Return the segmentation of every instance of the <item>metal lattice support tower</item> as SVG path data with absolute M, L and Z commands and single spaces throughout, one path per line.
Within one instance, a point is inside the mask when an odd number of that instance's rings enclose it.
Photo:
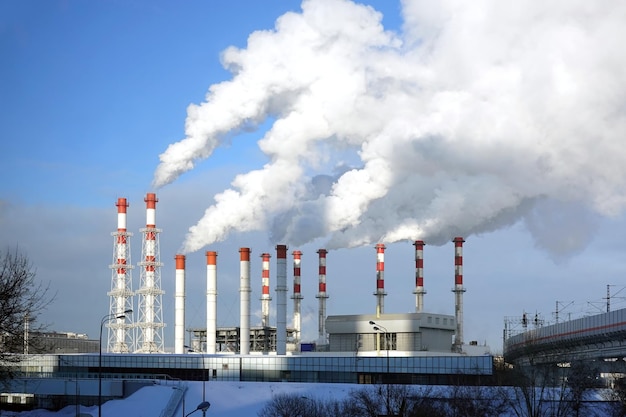
M 136 348 L 138 353 L 164 353 L 163 330 L 164 324 L 162 320 L 162 296 L 165 292 L 161 290 L 161 270 L 159 238 L 160 229 L 156 229 L 156 194 L 148 193 L 145 199 L 147 210 L 147 217 L 146 228 L 140 230 L 143 234 L 142 251 L 142 257 L 144 261 L 137 263 L 141 267 L 140 280 L 140 287 L 136 293 L 139 298 L 138 302 L 139 314 L 137 325 L 138 335 Z
M 108 267 L 112 270 L 111 289 L 107 294 L 110 298 L 110 305 L 109 314 L 111 318 L 123 315 L 125 311 L 133 310 L 132 269 L 130 250 L 130 238 L 133 234 L 126 231 L 126 221 L 128 204 L 126 198 L 118 198 L 116 205 L 118 209 L 118 224 L 117 231 L 112 233 L 113 239 L 113 263 Z M 127 353 L 134 350 L 134 325 L 125 319 L 114 319 L 106 323 L 108 333 L 107 352 L 118 353 Z

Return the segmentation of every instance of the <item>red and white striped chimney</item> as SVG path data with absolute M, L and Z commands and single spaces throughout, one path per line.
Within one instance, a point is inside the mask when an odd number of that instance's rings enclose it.
M 285 355 L 286 353 L 287 332 L 286 328 L 287 316 L 287 294 L 288 290 L 287 283 L 287 245 L 277 245 L 275 249 L 277 253 L 276 292 L 277 302 L 276 309 L 276 351 L 277 355 Z
M 264 253 L 261 255 L 262 261 L 262 290 L 261 301 L 262 313 L 261 326 L 266 327 L 270 325 L 269 321 L 270 309 L 271 296 L 270 295 L 270 261 L 271 255 L 268 253 Z
M 250 248 L 242 248 L 238 251 L 240 252 L 240 346 L 239 348 L 240 354 L 245 355 L 249 354 L 250 350 L 250 295 L 251 291 L 250 282 Z
M 125 287 L 127 268 L 126 269 L 127 261 L 126 257 L 128 248 L 127 245 L 127 209 L 129 205 L 126 198 L 118 198 L 116 205 L 118 209 L 118 222 L 116 243 L 117 255 L 117 289 L 122 291 L 122 295 Z M 111 314 L 123 315 L 125 310 L 123 298 L 118 298 L 116 311 L 112 311 Z M 118 329 L 119 332 L 122 329 Z
M 130 263 L 130 247 L 129 238 L 133 234 L 127 232 L 127 212 L 128 204 L 126 198 L 118 198 L 116 203 L 117 209 L 117 232 L 113 232 L 114 239 L 113 264 L 109 266 L 112 270 L 112 277 L 111 290 L 108 294 L 110 297 L 110 316 L 114 317 L 122 315 L 128 310 L 133 310 L 133 297 L 131 271 L 133 267 Z M 125 319 L 114 319 L 116 320 L 106 324 L 109 329 L 108 334 L 108 338 L 107 351 L 115 353 L 128 353 L 133 346 L 134 342 L 129 330 L 133 326 Z
M 127 270 L 127 243 L 127 207 L 129 206 L 126 198 L 118 198 L 116 205 L 118 209 L 118 222 L 116 243 L 117 249 L 117 289 L 122 291 L 122 295 L 125 287 L 125 283 Z M 110 313 L 123 316 L 125 310 L 123 298 L 118 298 L 117 303 L 117 310 Z
M 384 313 L 384 298 L 386 295 L 384 288 L 384 252 L 386 248 L 384 244 L 377 244 L 375 247 L 377 253 L 376 272 L 376 291 L 374 294 L 377 300 L 376 311 L 377 315 Z
M 294 301 L 294 311 L 293 322 L 295 343 L 298 344 L 301 340 L 301 301 L 303 298 L 301 294 L 301 260 L 302 252 L 297 250 L 292 252 L 293 258 L 293 274 L 294 278 L 293 285 L 293 294 L 292 298 Z
M 461 352 L 463 343 L 463 294 L 465 290 L 463 287 L 463 247 L 464 239 L 461 237 L 455 237 L 453 241 L 455 245 L 455 285 L 453 291 L 455 294 L 455 314 L 456 326 L 454 347 L 457 352 Z
M 207 343 L 206 350 L 208 354 L 216 354 L 217 310 L 217 252 L 213 251 L 206 251 L 207 269 L 207 291 L 206 295 L 207 299 Z
M 156 204 L 158 200 L 155 193 L 147 193 L 145 200 L 146 204 L 146 228 L 144 245 L 145 257 L 145 270 L 150 273 L 146 275 L 152 276 L 155 270 L 156 250 L 156 232 L 150 229 L 156 229 Z M 152 285 L 152 281 L 150 278 L 150 282 Z
M 422 240 L 418 240 L 414 242 L 415 250 L 415 259 L 416 263 L 415 276 L 415 287 L 414 294 L 416 294 L 416 312 L 421 313 L 424 308 L 424 295 L 427 292 L 424 290 L 423 273 L 423 249 L 425 244 Z
M 319 249 L 317 252 L 319 256 L 319 276 L 318 293 L 315 297 L 319 299 L 318 326 L 318 343 L 321 345 L 327 345 L 327 340 L 325 327 L 326 309 L 326 301 L 328 297 L 326 290 L 326 256 L 327 252 L 326 249 Z
M 156 228 L 156 204 L 158 200 L 155 193 L 147 193 L 145 198 L 146 206 L 146 227 L 143 231 L 144 236 L 142 256 L 144 261 L 139 264 L 143 266 L 141 284 L 137 292 L 140 296 L 139 305 L 139 327 L 141 335 L 137 350 L 142 353 L 164 352 L 162 309 L 162 294 L 160 278 L 160 253 L 158 237 L 160 230 Z
M 175 257 L 175 346 L 174 346 L 176 354 L 184 354 L 185 310 L 185 255 L 177 254 Z

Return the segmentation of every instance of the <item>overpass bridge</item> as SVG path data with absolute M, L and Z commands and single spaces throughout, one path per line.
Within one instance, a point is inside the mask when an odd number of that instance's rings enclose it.
M 563 362 L 584 361 L 593 360 L 607 362 L 612 362 L 623 367 L 626 356 L 626 308 L 613 311 L 531 329 L 504 339 L 504 360 L 510 363 L 527 364 L 550 364 Z

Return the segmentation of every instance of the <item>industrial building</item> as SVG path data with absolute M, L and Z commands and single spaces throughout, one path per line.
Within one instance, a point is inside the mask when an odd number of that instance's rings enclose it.
M 444 384 L 463 379 L 473 382 L 492 376 L 493 360 L 486 347 L 474 355 L 463 342 L 463 237 L 454 237 L 454 315 L 434 314 L 424 310 L 424 241 L 415 240 L 415 313 L 385 314 L 384 256 L 386 247 L 381 243 L 376 245 L 375 313 L 367 315 L 327 315 L 326 302 L 329 296 L 327 289 L 326 249 L 318 249 L 318 337 L 314 344 L 301 341 L 301 282 L 300 271 L 301 251 L 293 250 L 292 327 L 287 327 L 288 310 L 287 245 L 276 245 L 275 270 L 276 324 L 270 323 L 271 253 L 262 253 L 261 302 L 262 321 L 260 326 L 251 326 L 250 248 L 240 247 L 239 324 L 217 328 L 217 251 L 206 251 L 206 328 L 185 328 L 185 301 L 186 257 L 182 254 L 175 254 L 175 293 L 174 354 L 165 352 L 162 331 L 165 324 L 162 319 L 159 231 L 156 227 L 156 194 L 148 193 L 145 198 L 147 222 L 143 234 L 139 289 L 133 290 L 131 256 L 126 220 L 127 200 L 120 197 L 117 202 L 118 228 L 113 234 L 113 256 L 109 314 L 103 318 L 101 326 L 107 326 L 109 333 L 104 354 L 64 355 L 35 355 L 26 357 L 21 366 L 23 379 L 14 392 L 23 392 L 31 380 L 69 377 L 87 380 L 80 390 L 87 398 L 93 389 L 90 383 L 96 376 L 102 384 L 103 399 L 124 396 L 120 381 L 162 378 L 189 380 L 209 380 L 369 383 L 407 383 Z M 125 313 L 138 308 L 137 322 L 131 322 Z M 185 344 L 185 332 L 190 338 Z
M 93 353 L 98 352 L 99 348 L 98 344 L 99 340 L 89 339 L 87 335 L 73 332 L 54 332 L 56 331 L 44 332 L 28 332 L 24 345 L 24 353 L 37 354 L 59 354 L 82 353 Z
M 407 313 L 405 314 L 386 314 L 379 317 L 375 315 L 329 316 L 326 321 L 326 327 L 329 334 L 329 352 L 378 351 L 423 352 L 429 351 L 436 352 L 450 352 L 455 328 L 455 320 L 453 316 L 424 313 Z
M 275 266 L 276 324 L 270 324 L 271 279 L 271 253 L 261 253 L 262 276 L 261 299 L 261 325 L 251 329 L 250 320 L 251 299 L 250 268 L 250 248 L 240 247 L 240 320 L 238 325 L 217 329 L 217 251 L 206 251 L 207 291 L 205 329 L 186 329 L 185 324 L 185 281 L 186 257 L 182 254 L 175 254 L 175 328 L 174 353 L 182 354 L 189 350 L 208 353 L 231 352 L 246 355 L 252 352 L 274 352 L 278 355 L 301 350 L 301 286 L 300 267 L 302 251 L 293 251 L 293 285 L 291 295 L 293 302 L 292 328 L 287 328 L 287 301 L 289 289 L 287 282 L 287 245 L 277 245 Z M 415 240 L 415 314 L 385 314 L 385 296 L 384 269 L 385 245 L 380 243 L 375 246 L 376 254 L 375 288 L 376 308 L 373 316 L 327 316 L 326 303 L 329 296 L 327 291 L 326 250 L 322 248 L 317 251 L 319 261 L 318 306 L 318 337 L 315 344 L 319 351 L 341 352 L 354 351 L 364 347 L 369 349 L 373 335 L 377 335 L 375 350 L 381 350 L 380 334 L 384 335 L 382 345 L 389 346 L 398 351 L 413 352 L 429 351 L 463 353 L 463 288 L 462 255 L 464 238 L 454 237 L 454 316 L 434 315 L 424 311 L 424 241 Z M 160 230 L 156 228 L 156 194 L 148 193 L 145 198 L 146 206 L 146 227 L 143 232 L 139 290 L 133 291 L 129 243 L 132 234 L 127 231 L 126 217 L 128 205 L 126 198 L 117 198 L 117 231 L 112 233 L 114 240 L 110 301 L 110 316 L 103 322 L 109 329 L 107 353 L 164 353 L 162 309 L 159 238 Z M 124 316 L 124 312 L 133 310 L 136 305 L 139 309 L 138 320 L 131 324 Z M 191 336 L 185 345 L 185 331 Z M 374 331 L 372 323 L 378 323 Z

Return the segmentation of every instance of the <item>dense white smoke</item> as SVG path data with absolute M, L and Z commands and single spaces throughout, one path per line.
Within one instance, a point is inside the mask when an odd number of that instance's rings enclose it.
M 270 161 L 264 167 L 237 176 L 229 189 L 215 196 L 215 203 L 189 232 L 184 247 L 189 252 L 226 238 L 230 232 L 269 229 L 273 241 L 297 245 L 325 236 L 329 248 L 420 238 L 431 244 L 442 244 L 456 235 L 466 236 L 495 229 L 525 218 L 533 218 L 531 230 L 540 244 L 550 222 L 537 219 L 552 206 L 537 211 L 537 202 L 556 201 L 559 209 L 573 204 L 579 210 L 614 216 L 626 206 L 626 59 L 620 41 L 626 38 L 626 1 L 595 2 L 575 0 L 508 2 L 499 1 L 405 0 L 402 5 L 403 31 L 384 31 L 380 14 L 372 8 L 345 0 L 304 0 L 301 13 L 288 13 L 277 19 L 274 30 L 252 33 L 245 49 L 230 48 L 223 53 L 223 65 L 234 74 L 232 80 L 212 85 L 203 104 L 189 106 L 185 139 L 168 147 L 153 178 L 156 186 L 168 184 L 212 153 L 226 136 L 270 120 L 271 127 L 257 144 Z M 582 242 L 584 230 L 572 234 Z

